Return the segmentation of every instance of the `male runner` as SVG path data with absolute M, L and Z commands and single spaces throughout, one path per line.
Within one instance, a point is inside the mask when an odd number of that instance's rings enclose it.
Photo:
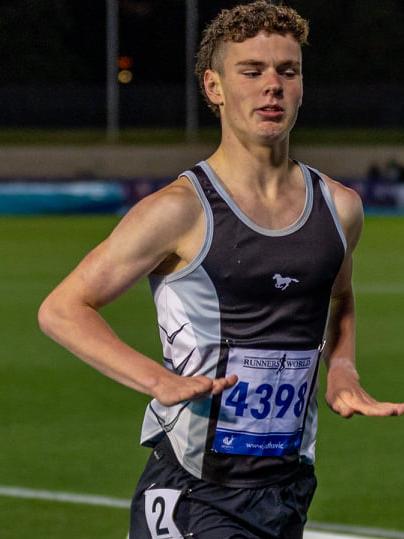
M 40 311 L 40 325 L 45 332 L 95 368 L 119 382 L 153 397 L 145 416 L 141 442 L 154 448 L 133 500 L 130 539 L 182 538 L 211 539 L 301 538 L 315 484 L 313 468 L 316 425 L 316 385 L 318 366 L 328 315 L 328 338 L 324 354 L 328 369 L 327 403 L 344 418 L 357 414 L 384 416 L 404 414 L 404 404 L 378 403 L 361 388 L 354 361 L 354 304 L 351 285 L 352 254 L 362 227 L 362 206 L 357 194 L 312 169 L 289 158 L 289 136 L 302 101 L 302 45 L 307 41 L 308 25 L 294 10 L 258 1 L 220 13 L 205 31 L 198 57 L 197 72 L 208 105 L 221 117 L 222 141 L 214 154 L 165 188 L 137 204 L 103 243 L 94 249 L 45 301 Z M 144 275 L 149 275 L 157 309 L 165 366 L 159 365 L 122 342 L 96 311 L 117 297 Z

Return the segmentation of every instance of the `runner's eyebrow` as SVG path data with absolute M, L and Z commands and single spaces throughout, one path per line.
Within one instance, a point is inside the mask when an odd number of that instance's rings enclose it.
M 281 62 L 278 67 L 289 67 L 300 68 L 301 66 L 301 62 L 297 61 L 288 60 L 288 61 Z
M 236 67 L 258 67 L 263 68 L 267 66 L 268 65 L 266 62 L 254 59 L 249 59 L 245 60 L 242 60 L 236 63 Z M 284 61 L 279 63 L 278 66 L 285 67 L 295 67 L 299 68 L 301 67 L 301 63 L 300 61 L 290 60 L 286 60 Z
M 252 60 L 243 60 L 236 63 L 236 66 L 259 67 L 265 67 L 266 63 L 262 61 L 256 60 L 250 59 Z

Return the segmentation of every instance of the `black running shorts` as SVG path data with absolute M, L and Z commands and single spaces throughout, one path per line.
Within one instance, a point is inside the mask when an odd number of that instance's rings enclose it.
M 138 484 L 131 507 L 130 539 L 302 539 L 308 509 L 316 487 L 316 482 L 313 466 L 302 465 L 297 477 L 284 485 L 254 488 L 231 488 L 202 481 L 191 475 L 178 464 L 174 464 L 165 447 L 158 447 L 152 453 Z

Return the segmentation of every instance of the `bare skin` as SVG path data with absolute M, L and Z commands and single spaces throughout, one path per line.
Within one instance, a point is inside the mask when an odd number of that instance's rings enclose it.
M 182 401 L 219 393 L 236 382 L 236 377 L 221 378 L 213 380 L 203 376 L 179 377 L 151 359 L 136 351 L 120 340 L 98 312 L 101 307 L 112 301 L 134 283 L 174 256 L 186 263 L 196 254 L 193 244 L 199 231 L 198 222 L 203 218 L 196 198 L 188 185 L 180 181 L 173 186 L 145 199 L 128 213 L 108 238 L 85 257 L 77 267 L 45 300 L 39 311 L 39 322 L 44 332 L 102 373 L 125 385 L 158 399 L 162 404 L 171 405 Z
M 359 376 L 355 366 L 355 305 L 352 287 L 352 254 L 359 240 L 363 223 L 363 211 L 361 201 L 356 193 L 327 178 L 344 231 L 348 246 L 344 262 L 336 279 L 332 291 L 330 315 L 327 334 L 327 342 L 324 352 L 325 360 L 328 370 L 326 400 L 331 409 L 343 417 L 349 418 L 356 414 L 371 416 L 395 416 L 404 414 L 404 403 L 379 402 L 367 393 L 360 385 Z
M 127 345 L 115 334 L 98 312 L 101 307 L 112 301 L 145 275 L 153 272 L 167 274 L 185 267 L 197 254 L 203 241 L 205 229 L 203 210 L 193 189 L 185 178 L 180 178 L 169 186 L 138 203 L 122 220 L 109 237 L 85 257 L 75 270 L 46 298 L 39 311 L 39 323 L 44 332 L 99 371 L 121 383 L 156 398 L 163 405 L 172 405 L 185 400 L 196 399 L 220 393 L 237 382 L 237 376 L 215 379 L 203 376 L 179 377 Z M 220 71 L 208 70 L 205 75 L 205 86 L 208 96 L 220 109 L 223 141 L 208 161 L 234 200 L 253 221 L 266 228 L 283 228 L 295 222 L 304 208 L 305 190 L 303 177 L 299 167 L 289 159 L 289 134 L 294 124 L 302 99 L 301 48 L 291 36 L 261 33 L 243 43 L 225 43 Z M 363 217 L 359 197 L 352 191 L 327 178 L 349 245 L 346 257 L 333 289 L 332 307 L 327 350 L 328 379 L 327 402 L 333 410 L 345 417 L 358 413 L 366 415 L 398 415 L 404 413 L 404 404 L 380 403 L 371 398 L 360 386 L 355 366 L 354 341 L 354 306 L 351 284 L 352 252 L 359 238 Z

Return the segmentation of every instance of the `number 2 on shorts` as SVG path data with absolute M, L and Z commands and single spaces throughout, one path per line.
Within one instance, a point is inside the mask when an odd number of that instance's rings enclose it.
M 184 539 L 174 522 L 173 517 L 174 510 L 181 493 L 181 490 L 167 489 L 150 489 L 145 491 L 145 511 L 147 523 L 151 534 L 151 539 Z

